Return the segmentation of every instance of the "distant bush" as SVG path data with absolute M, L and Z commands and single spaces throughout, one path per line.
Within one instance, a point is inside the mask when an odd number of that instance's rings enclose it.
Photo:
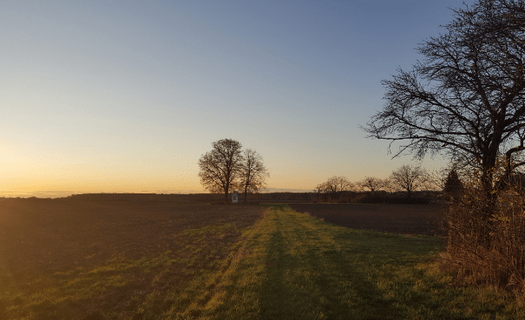
M 352 198 L 351 202 L 356 203 L 386 204 L 426 204 L 433 203 L 436 199 L 439 194 L 438 192 L 414 192 L 411 198 L 407 198 L 403 192 L 399 192 L 391 193 L 384 191 L 377 191 L 375 192 L 362 192 L 357 194 Z
M 443 193 L 445 198 L 452 200 L 455 198 L 460 197 L 464 189 L 463 184 L 458 175 L 457 171 L 453 168 L 449 173 L 445 181 L 443 189 Z
M 375 197 L 371 197 L 369 198 L 363 199 L 362 203 L 381 204 L 428 204 L 432 202 L 431 199 L 419 198 L 391 198 Z

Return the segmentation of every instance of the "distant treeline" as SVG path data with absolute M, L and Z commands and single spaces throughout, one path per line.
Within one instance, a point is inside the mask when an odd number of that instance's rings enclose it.
M 391 192 L 381 191 L 371 192 L 343 191 L 335 198 L 330 194 L 319 194 L 312 192 L 297 193 L 291 192 L 264 193 L 254 194 L 250 194 L 247 203 L 274 202 L 310 202 L 353 203 L 412 203 L 417 204 L 430 203 L 437 200 L 440 192 L 428 191 L 423 191 L 415 192 L 412 198 L 408 199 L 405 193 L 401 192 Z M 223 195 L 206 193 L 200 194 L 165 194 L 143 193 L 101 193 L 97 194 L 83 194 L 71 195 L 66 199 L 103 202 L 157 203 L 175 203 L 210 202 L 214 203 L 223 202 Z M 242 194 L 238 198 L 243 199 Z M 244 202 L 240 199 L 239 203 Z
M 218 194 L 166 194 L 144 193 L 90 193 L 88 194 L 75 194 L 68 197 L 66 199 L 91 201 L 114 202 L 133 202 L 138 203 L 142 202 L 149 203 L 153 202 L 158 203 L 168 202 L 166 203 L 181 202 L 187 203 L 196 202 L 207 202 L 220 200 L 222 196 Z

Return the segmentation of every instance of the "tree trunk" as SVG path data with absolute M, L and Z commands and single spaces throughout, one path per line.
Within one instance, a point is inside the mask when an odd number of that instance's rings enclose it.
M 496 166 L 496 155 L 491 157 L 487 157 L 487 161 L 483 163 L 483 171 L 481 177 L 482 188 L 486 198 L 487 202 L 487 206 L 484 214 L 488 216 L 488 217 L 492 217 L 494 212 L 495 205 L 497 198 L 497 192 L 494 192 L 494 170 Z
M 225 188 L 225 202 L 228 203 L 229 186 L 229 185 L 228 183 Z
M 485 204 L 479 218 L 484 222 L 480 225 L 483 230 L 480 230 L 480 244 L 487 249 L 490 249 L 492 240 L 490 234 L 493 228 L 493 223 L 492 219 L 496 212 L 497 208 L 498 193 L 494 189 L 494 170 L 496 166 L 496 155 L 485 157 L 487 161 L 483 163 L 483 171 L 481 177 L 482 189 L 485 199 Z

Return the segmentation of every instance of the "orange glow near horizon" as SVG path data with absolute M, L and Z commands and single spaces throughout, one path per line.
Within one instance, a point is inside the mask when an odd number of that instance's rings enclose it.
M 44 197 L 59 197 L 66 196 L 70 194 L 91 193 L 205 193 L 209 192 L 202 187 L 197 177 L 193 179 L 166 179 L 124 176 L 110 176 L 104 175 L 87 177 L 81 174 L 74 176 L 62 176 L 58 174 L 40 172 L 39 174 L 33 173 L 22 178 L 19 176 L 3 177 L 1 180 L 3 186 L 0 190 L 0 197 L 27 197 L 31 196 Z M 293 190 L 309 190 L 313 189 L 312 181 L 301 180 L 292 179 L 288 180 L 280 179 L 275 179 L 274 183 L 269 183 L 268 188 L 274 189 Z

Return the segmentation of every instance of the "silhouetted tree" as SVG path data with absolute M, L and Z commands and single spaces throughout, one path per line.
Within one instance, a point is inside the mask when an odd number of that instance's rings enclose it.
M 521 0 L 478 0 L 470 7 L 454 10 L 455 19 L 444 26 L 446 32 L 423 42 L 417 50 L 426 58 L 415 64 L 412 71 L 399 70 L 392 80 L 382 81 L 387 90 L 385 97 L 387 102 L 384 109 L 371 118 L 365 129 L 372 137 L 393 142 L 404 141 L 395 156 L 410 150 L 418 159 L 429 153 L 444 153 L 456 160 L 461 160 L 479 169 L 482 188 L 489 198 L 494 188 L 494 170 L 497 165 L 498 157 L 505 156 L 508 172 L 513 171 L 511 158 L 524 150 L 525 132 L 525 2 Z
M 237 183 L 241 175 L 243 163 L 242 146 L 238 141 L 230 139 L 223 139 L 212 143 L 213 149 L 200 157 L 199 162 L 199 166 L 200 170 L 199 174 L 202 185 L 209 191 L 215 193 L 225 193 L 225 201 L 228 201 L 228 196 L 229 190 L 233 187 L 238 187 Z
M 373 193 L 380 190 L 385 186 L 385 182 L 381 179 L 373 177 L 365 177 L 359 184 L 361 188 L 366 189 L 372 192 Z
M 240 176 L 241 181 L 241 185 L 244 190 L 244 202 L 246 202 L 247 194 L 248 192 L 255 193 L 259 191 L 260 189 L 265 187 L 265 179 L 270 176 L 267 170 L 264 165 L 262 157 L 255 151 L 251 149 L 246 149 L 243 154 L 243 159 Z
M 327 189 L 325 183 L 319 183 L 314 189 L 314 191 L 317 195 L 317 201 L 319 202 L 321 199 L 321 194 L 323 194 L 325 193 Z
M 419 190 L 424 184 L 426 180 L 426 170 L 420 167 L 416 167 L 408 165 L 404 165 L 391 173 L 390 182 L 396 187 L 407 192 L 407 197 L 410 199 L 412 196 L 413 192 Z
M 349 191 L 352 189 L 353 185 L 348 179 L 342 176 L 335 176 L 328 179 L 327 181 L 316 186 L 315 190 L 318 194 L 318 200 L 320 194 L 329 194 L 332 200 L 340 200 L 340 196 L 343 191 Z
M 449 173 L 445 181 L 444 185 L 443 192 L 446 196 L 450 196 L 452 197 L 456 196 L 463 191 L 464 187 L 463 188 L 463 184 L 459 178 L 457 171 L 453 168 Z

